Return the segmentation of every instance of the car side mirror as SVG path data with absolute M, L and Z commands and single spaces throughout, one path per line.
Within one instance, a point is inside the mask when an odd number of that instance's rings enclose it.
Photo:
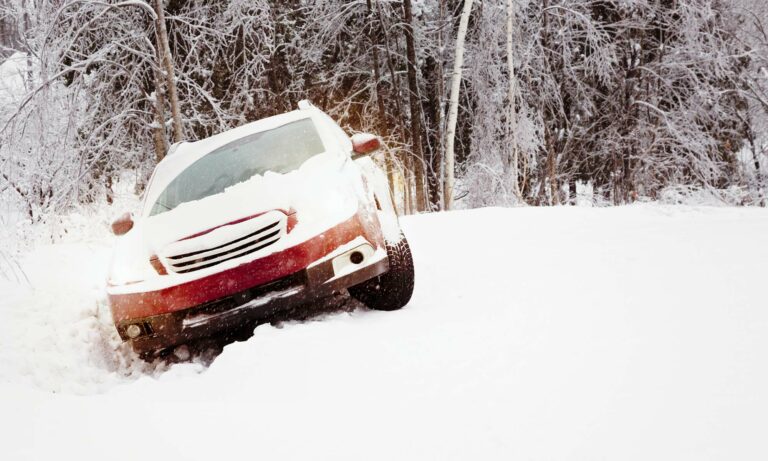
M 112 231 L 115 235 L 120 236 L 125 234 L 133 228 L 134 224 L 133 218 L 131 213 L 126 212 L 115 220 L 111 225 Z
M 366 155 L 374 152 L 381 148 L 381 141 L 377 136 L 367 133 L 359 133 L 352 136 L 351 141 L 352 139 L 353 151 L 357 154 L 362 155 Z

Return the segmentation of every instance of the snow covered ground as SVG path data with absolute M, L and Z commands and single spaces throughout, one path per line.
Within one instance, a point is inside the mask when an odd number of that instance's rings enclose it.
M 144 365 L 119 345 L 103 309 L 103 282 L 111 244 L 108 240 L 41 246 L 20 262 L 29 281 L 0 281 L 0 426 L 2 459 L 251 459 L 479 459 L 768 460 L 768 238 L 768 211 L 755 209 L 671 207 L 640 205 L 620 208 L 554 208 L 484 209 L 404 218 L 418 271 L 413 301 L 401 312 L 375 312 L 362 309 L 323 316 L 311 321 L 259 326 L 250 341 L 229 345 L 209 367 L 196 363 Z

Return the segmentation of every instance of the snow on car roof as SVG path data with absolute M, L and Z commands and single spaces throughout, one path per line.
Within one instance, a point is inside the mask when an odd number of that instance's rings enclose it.
M 220 147 L 245 136 L 275 128 L 291 122 L 310 117 L 315 112 L 320 110 L 312 108 L 292 111 L 255 121 L 194 142 L 183 142 L 177 145 L 157 166 L 153 174 L 147 194 L 144 209 L 145 213 L 147 209 L 147 204 L 153 204 L 159 195 L 179 173 L 207 154 Z

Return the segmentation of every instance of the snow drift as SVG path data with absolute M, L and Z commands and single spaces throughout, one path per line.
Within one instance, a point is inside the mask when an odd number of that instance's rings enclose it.
M 0 418 L 5 459 L 109 458 L 223 459 L 253 455 L 271 459 L 577 459 L 759 460 L 768 456 L 763 437 L 768 430 L 768 314 L 764 281 L 768 268 L 768 211 L 753 209 L 660 207 L 647 205 L 606 209 L 565 208 L 489 209 L 409 217 L 402 220 L 413 249 L 417 273 L 414 297 L 404 310 L 392 313 L 358 310 L 323 317 L 315 321 L 258 327 L 250 341 L 229 345 L 208 369 L 198 363 L 161 366 L 141 365 L 120 351 L 98 313 L 107 261 L 108 243 L 43 246 L 22 262 L 32 286 L 4 283 L 0 309 Z

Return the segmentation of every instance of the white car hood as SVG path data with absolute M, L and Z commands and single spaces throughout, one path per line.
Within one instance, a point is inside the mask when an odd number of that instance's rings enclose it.
M 276 252 L 303 242 L 354 215 L 358 208 L 359 200 L 364 194 L 359 169 L 347 156 L 325 153 L 307 160 L 299 169 L 286 174 L 268 173 L 263 176 L 257 176 L 227 189 L 222 193 L 196 201 L 184 203 L 170 211 L 138 220 L 136 226 L 125 236 L 120 238 L 116 246 L 110 279 L 112 285 L 158 279 L 157 288 L 203 277 L 227 268 L 231 264 L 225 263 L 209 269 L 186 274 L 173 274 L 158 276 L 149 263 L 150 256 L 161 252 L 164 247 L 185 238 L 247 217 L 277 209 L 296 212 L 297 224 L 291 233 L 270 248 L 270 252 Z

